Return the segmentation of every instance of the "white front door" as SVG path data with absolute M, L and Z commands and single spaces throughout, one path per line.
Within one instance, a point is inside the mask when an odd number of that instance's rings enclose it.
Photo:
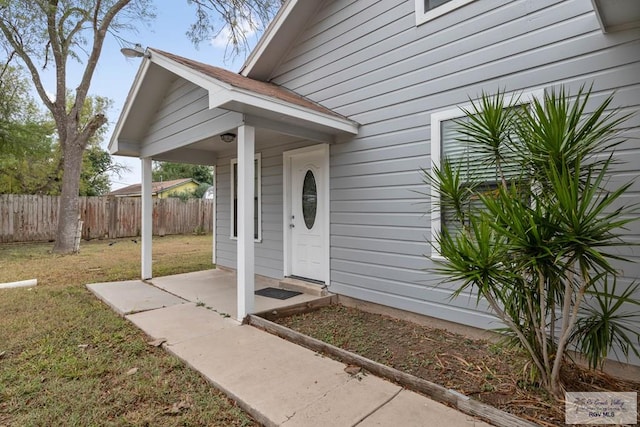
M 327 249 L 328 241 L 328 172 L 326 163 L 328 162 L 328 147 L 321 146 L 314 149 L 304 149 L 284 154 L 288 157 L 288 165 L 287 200 L 285 212 L 285 231 L 288 235 L 287 240 L 287 246 L 289 264 L 288 275 L 325 282 L 328 253 Z

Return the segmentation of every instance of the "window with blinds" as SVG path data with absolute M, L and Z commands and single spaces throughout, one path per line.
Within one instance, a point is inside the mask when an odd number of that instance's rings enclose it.
M 470 122 L 464 111 L 472 110 L 472 105 L 468 104 L 431 114 L 431 158 L 432 168 L 440 168 L 443 159 L 447 159 L 454 169 L 460 171 L 460 179 L 464 185 L 473 186 L 475 194 L 489 194 L 496 191 L 501 183 L 500 175 L 493 157 L 474 148 L 462 131 L 459 122 Z M 438 256 L 438 248 L 435 236 L 439 235 L 443 226 L 451 230 L 460 228 L 461 224 L 455 220 L 452 208 L 448 208 L 442 202 L 438 191 L 434 188 L 431 192 L 431 231 L 434 256 Z M 517 146 L 518 141 L 515 135 L 510 135 L 511 142 L 501 154 L 502 158 L 501 168 L 508 182 L 522 182 L 523 177 L 520 165 L 516 162 L 512 147 Z M 543 89 L 519 94 L 520 103 L 525 106 L 529 104 L 532 99 L 542 99 L 544 93 Z M 477 196 L 472 198 L 465 208 L 468 213 L 481 206 L 481 202 Z M 523 191 L 523 197 L 527 197 L 527 191 Z
M 489 194 L 496 191 L 501 182 L 501 176 L 496 163 L 491 155 L 474 148 L 474 146 L 461 131 L 461 122 L 470 122 L 468 116 L 441 121 L 441 157 L 449 160 L 455 170 L 459 171 L 461 181 L 469 186 L 474 186 L 474 192 L 478 194 Z M 505 178 L 509 182 L 519 179 L 520 167 L 509 147 L 505 147 L 501 152 L 502 160 L 500 167 Z M 452 210 L 443 205 L 441 213 L 442 222 L 445 227 L 458 229 L 461 225 L 457 223 Z M 467 219 L 469 213 L 481 207 L 481 202 L 477 196 L 470 199 L 467 208 Z M 510 140 L 517 145 L 517 138 L 513 134 Z

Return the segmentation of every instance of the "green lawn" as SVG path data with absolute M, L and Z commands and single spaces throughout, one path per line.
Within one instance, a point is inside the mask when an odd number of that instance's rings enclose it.
M 255 425 L 253 420 L 193 371 L 161 349 L 147 344 L 147 337 L 127 321 L 117 315 L 85 289 L 86 283 L 139 278 L 140 245 L 128 238 L 109 245 L 112 241 L 82 242 L 80 255 L 62 256 L 49 254 L 52 244 L 0 245 L 0 283 L 37 278 L 38 286 L 31 289 L 0 290 L 0 426 L 119 425 L 177 426 L 202 425 L 234 426 Z M 158 276 L 211 268 L 211 236 L 177 236 L 154 239 L 154 275 Z

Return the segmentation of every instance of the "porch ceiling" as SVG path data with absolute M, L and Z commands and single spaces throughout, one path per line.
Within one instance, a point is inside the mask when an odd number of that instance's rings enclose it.
M 237 151 L 237 139 L 230 143 L 225 143 L 221 141 L 219 135 L 208 137 L 188 145 L 165 151 L 152 156 L 154 160 L 184 163 L 212 165 L 217 157 L 231 153 L 235 154 Z M 271 143 L 285 143 L 295 141 L 296 137 L 283 134 L 268 129 L 260 128 L 256 128 L 255 140 L 259 143 L 268 145 Z M 229 129 L 229 131 L 237 134 L 237 129 Z
M 340 136 L 357 134 L 358 124 L 295 93 L 279 86 L 245 77 L 235 73 L 155 49 L 148 49 L 139 69 L 115 128 L 109 147 L 111 154 L 135 157 L 150 157 L 156 160 L 165 160 L 189 163 L 211 163 L 217 153 L 228 150 L 234 145 L 221 143 L 219 134 L 231 131 L 244 124 L 254 126 L 256 130 L 256 140 L 270 140 L 285 135 L 330 143 Z M 178 79 L 183 79 L 205 90 L 208 95 L 208 109 L 220 112 L 214 120 L 177 131 L 189 131 L 189 138 L 175 138 L 167 137 L 162 141 L 150 141 L 148 135 L 159 106 L 167 95 L 169 87 Z

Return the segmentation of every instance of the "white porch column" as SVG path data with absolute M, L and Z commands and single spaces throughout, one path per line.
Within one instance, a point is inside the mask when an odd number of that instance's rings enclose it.
M 217 264 L 216 245 L 217 234 L 216 217 L 218 192 L 217 173 L 217 169 L 215 165 L 213 167 L 213 177 L 214 193 L 212 215 L 212 264 Z
M 142 204 L 141 215 L 141 270 L 142 280 L 148 279 L 152 278 L 152 232 L 153 212 L 152 189 L 152 162 L 151 158 L 141 158 L 142 168 L 141 200 Z
M 254 311 L 254 290 L 255 286 L 254 259 L 254 203 L 255 169 L 254 165 L 255 147 L 255 130 L 252 126 L 242 125 L 238 127 L 237 155 L 238 175 L 238 192 L 237 223 L 238 229 L 237 252 L 237 319 L 242 321 L 246 315 Z

